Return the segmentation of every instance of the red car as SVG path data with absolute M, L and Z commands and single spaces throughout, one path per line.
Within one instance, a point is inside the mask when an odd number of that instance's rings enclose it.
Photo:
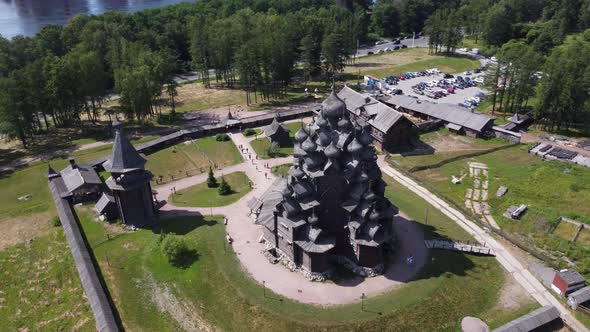
M 405 80 L 406 79 L 405 76 L 401 75 L 400 75 L 397 77 L 401 80 Z
M 443 96 L 440 92 L 436 92 L 435 94 L 435 98 L 437 99 L 442 97 Z
M 452 88 L 447 88 L 446 91 L 450 94 L 455 93 L 455 90 Z

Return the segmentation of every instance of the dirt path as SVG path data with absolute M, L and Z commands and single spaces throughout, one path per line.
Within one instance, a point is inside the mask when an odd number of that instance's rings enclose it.
M 400 248 L 393 262 L 384 275 L 365 279 L 359 278 L 333 283 L 325 283 L 311 282 L 300 273 L 292 272 L 280 264 L 272 265 L 262 253 L 264 245 L 259 242 L 262 232 L 259 225 L 255 225 L 253 219 L 247 215 L 248 210 L 246 203 L 253 197 L 260 197 L 275 179 L 270 170 L 262 167 L 265 162 L 272 166 L 292 162 L 292 157 L 268 160 L 256 160 L 256 156 L 247 139 L 241 134 L 232 134 L 231 137 L 235 144 L 247 148 L 253 159 L 249 160 L 241 164 L 218 171 L 228 173 L 234 171 L 244 171 L 254 184 L 254 189 L 237 202 L 228 206 L 213 208 L 180 208 L 167 203 L 160 209 L 162 218 L 173 217 L 197 213 L 205 215 L 225 215 L 229 220 L 227 231 L 234 239 L 233 248 L 245 270 L 259 283 L 265 282 L 265 286 L 278 294 L 303 303 L 322 305 L 333 305 L 350 303 L 359 301 L 362 294 L 377 295 L 400 286 L 410 280 L 427 261 L 428 252 L 423 243 L 423 232 L 417 224 L 400 216 L 396 217 L 393 228 L 399 236 Z M 206 181 L 206 174 L 184 179 L 156 188 L 159 200 L 167 200 L 173 186 L 178 190 Z M 414 257 L 414 263 L 409 267 L 404 259 L 411 253 Z

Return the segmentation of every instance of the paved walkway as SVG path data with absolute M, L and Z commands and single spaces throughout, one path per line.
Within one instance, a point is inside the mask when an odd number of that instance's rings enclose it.
M 423 187 L 390 166 L 380 157 L 378 162 L 380 167 L 384 173 L 392 177 L 401 184 L 420 196 L 454 221 L 478 241 L 493 249 L 499 262 L 508 272 L 512 274 L 515 278 L 533 298 L 542 305 L 553 305 L 559 310 L 562 318 L 574 331 L 590 331 L 571 314 L 569 310 L 546 289 L 503 245 L 498 242 L 482 228 L 467 218 L 461 213 L 433 194 Z
M 360 278 L 333 283 L 321 283 L 308 281 L 302 274 L 290 271 L 280 264 L 272 265 L 262 253 L 264 245 L 259 243 L 262 233 L 259 225 L 254 225 L 254 219 L 247 216 L 249 209 L 246 204 L 252 197 L 260 197 L 275 179 L 270 170 L 262 167 L 265 162 L 272 166 L 292 162 L 292 157 L 268 160 L 256 160 L 256 155 L 249 143 L 250 139 L 246 138 L 241 134 L 230 134 L 234 144 L 248 149 L 253 159 L 241 163 L 216 172 L 217 175 L 240 171 L 245 172 L 255 185 L 252 191 L 237 202 L 228 206 L 209 208 L 180 208 L 167 203 L 160 209 L 163 218 L 199 213 L 203 215 L 225 215 L 228 219 L 227 232 L 235 239 L 232 245 L 242 265 L 252 278 L 261 283 L 276 293 L 303 303 L 322 305 L 344 304 L 359 301 L 363 293 L 369 296 L 376 295 L 400 286 L 411 279 L 427 261 L 428 252 L 424 245 L 423 233 L 418 225 L 400 216 L 396 217 L 393 229 L 399 234 L 400 250 L 394 262 L 382 276 L 364 279 Z M 178 190 L 206 181 L 206 173 L 157 187 L 159 201 L 167 200 L 173 186 Z M 411 253 L 414 257 L 414 263 L 409 267 L 405 262 L 405 258 Z M 268 173 L 265 179 L 264 172 Z

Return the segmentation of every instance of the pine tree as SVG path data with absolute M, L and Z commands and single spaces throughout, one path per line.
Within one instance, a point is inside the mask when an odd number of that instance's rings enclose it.
M 229 184 L 225 181 L 224 176 L 223 178 L 222 176 L 221 181 L 218 191 L 220 195 L 227 195 L 231 194 L 232 190 Z
M 211 167 L 209 167 L 209 169 L 207 181 L 207 185 L 209 188 L 213 188 L 218 186 L 218 184 L 216 179 L 214 176 L 213 171 Z

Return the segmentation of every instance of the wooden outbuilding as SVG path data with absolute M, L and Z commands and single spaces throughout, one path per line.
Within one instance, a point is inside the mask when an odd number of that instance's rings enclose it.
M 559 271 L 555 275 L 551 287 L 555 292 L 562 296 L 566 296 L 575 291 L 582 288 L 586 285 L 586 279 L 580 274 L 574 270 L 567 269 Z
M 267 138 L 273 143 L 277 143 L 279 146 L 284 147 L 292 145 L 291 139 L 289 134 L 289 130 L 284 124 L 280 123 L 276 115 L 272 123 L 264 128 L 264 133 Z

